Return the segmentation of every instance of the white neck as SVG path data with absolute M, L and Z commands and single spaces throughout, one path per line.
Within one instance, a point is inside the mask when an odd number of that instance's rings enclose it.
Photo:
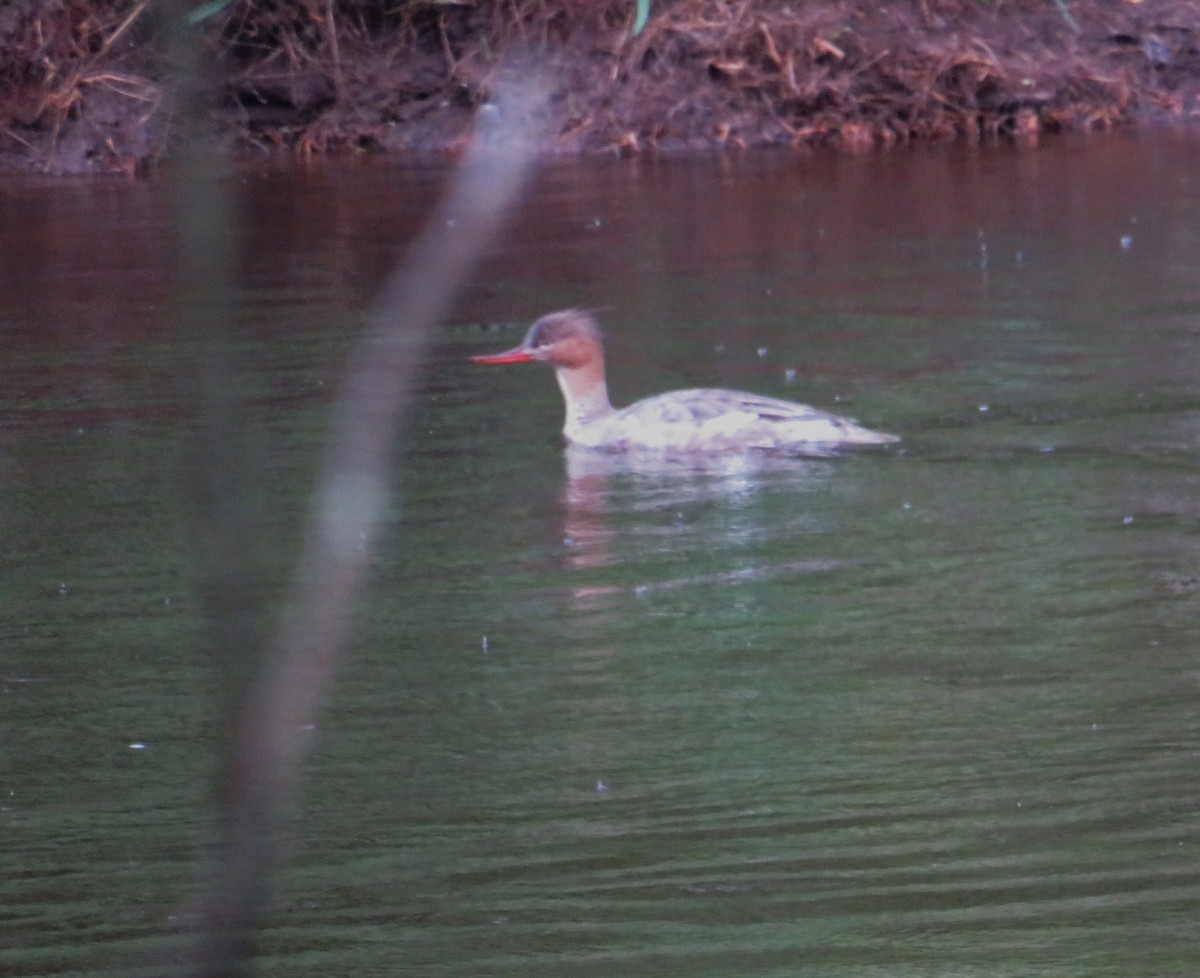
M 602 364 L 597 368 L 590 364 L 580 368 L 560 368 L 556 370 L 556 377 L 563 395 L 566 407 L 566 431 L 588 425 L 612 413 L 613 409 L 609 400 Z

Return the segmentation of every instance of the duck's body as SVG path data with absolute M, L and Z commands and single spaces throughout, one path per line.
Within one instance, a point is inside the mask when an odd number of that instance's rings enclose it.
M 897 438 L 867 430 L 850 421 L 801 404 L 743 392 L 721 389 L 689 389 L 662 394 L 583 420 L 569 412 L 563 434 L 570 442 L 588 447 L 610 449 L 645 449 L 692 452 L 801 449 L 808 446 L 816 450 L 856 445 L 893 443 Z
M 601 337 L 590 315 L 577 309 L 549 314 L 534 323 L 520 346 L 502 353 L 471 358 L 482 363 L 546 362 L 553 366 L 566 404 L 565 438 L 573 444 L 596 449 L 705 453 L 754 450 L 823 455 L 846 447 L 895 443 L 898 437 L 865 429 L 852 421 L 802 404 L 743 392 L 720 389 L 693 389 L 676 391 L 641 400 L 624 409 L 614 409 L 608 399 Z

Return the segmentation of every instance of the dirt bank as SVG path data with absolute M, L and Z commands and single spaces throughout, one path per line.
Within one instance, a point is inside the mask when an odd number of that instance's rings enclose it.
M 200 19 L 194 29 L 211 59 L 208 94 L 213 136 L 237 150 L 454 152 L 506 52 L 521 48 L 551 67 L 556 88 L 549 150 L 569 153 L 775 144 L 828 145 L 857 149 L 912 140 L 959 138 L 1036 140 L 1041 133 L 1200 117 L 1200 0 L 884 0 L 878 3 L 818 0 L 653 0 L 645 28 L 634 34 L 636 0 L 486 0 L 459 2 L 357 0 L 236 0 Z M 162 56 L 164 29 L 145 0 L 10 0 L 0 13 L 0 167 L 55 172 L 134 171 L 156 164 L 170 149 L 170 71 Z M 193 3 L 197 15 L 218 5 Z

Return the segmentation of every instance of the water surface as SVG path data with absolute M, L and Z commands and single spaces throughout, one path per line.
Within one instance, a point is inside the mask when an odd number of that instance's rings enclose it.
M 550 166 L 436 338 L 400 456 L 397 503 L 375 561 L 353 657 L 324 716 L 292 829 L 293 856 L 263 942 L 263 974 L 830 976 L 1170 976 L 1194 971 L 1200 909 L 1197 799 L 1200 491 L 1200 188 L 1193 139 L 1170 135 L 1055 144 L 1036 152 L 945 149 L 866 157 L 608 161 Z M 6 561 L 0 653 L 0 971 L 31 975 L 89 974 L 143 960 L 186 915 L 220 731 L 218 688 L 195 591 L 194 496 L 184 477 L 192 430 L 194 353 L 170 328 L 168 187 L 152 181 L 9 182 L 0 189 L 0 524 Z M 237 355 L 250 371 L 250 418 L 271 506 L 252 543 L 282 587 L 324 422 L 363 309 L 424 216 L 444 174 L 367 161 L 302 169 L 247 168 L 239 176 Z M 680 385 L 723 385 L 804 400 L 903 436 L 899 449 L 783 465 L 631 466 L 563 452 L 558 389 L 539 367 L 472 368 L 468 355 L 513 345 L 530 318 L 563 305 L 602 306 L 617 402 Z

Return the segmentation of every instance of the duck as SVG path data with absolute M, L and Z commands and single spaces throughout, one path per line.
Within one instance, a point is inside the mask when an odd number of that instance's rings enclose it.
M 867 429 L 852 420 L 803 404 L 742 391 L 714 388 L 676 390 L 643 399 L 625 408 L 614 408 L 609 399 L 602 337 L 592 313 L 581 309 L 565 309 L 542 316 L 530 326 L 521 344 L 503 352 L 473 356 L 470 361 L 480 364 L 546 363 L 553 368 L 565 403 L 564 436 L 569 445 L 614 452 L 643 451 L 688 454 L 762 452 L 822 456 L 861 446 L 884 446 L 900 441 L 897 436 Z

